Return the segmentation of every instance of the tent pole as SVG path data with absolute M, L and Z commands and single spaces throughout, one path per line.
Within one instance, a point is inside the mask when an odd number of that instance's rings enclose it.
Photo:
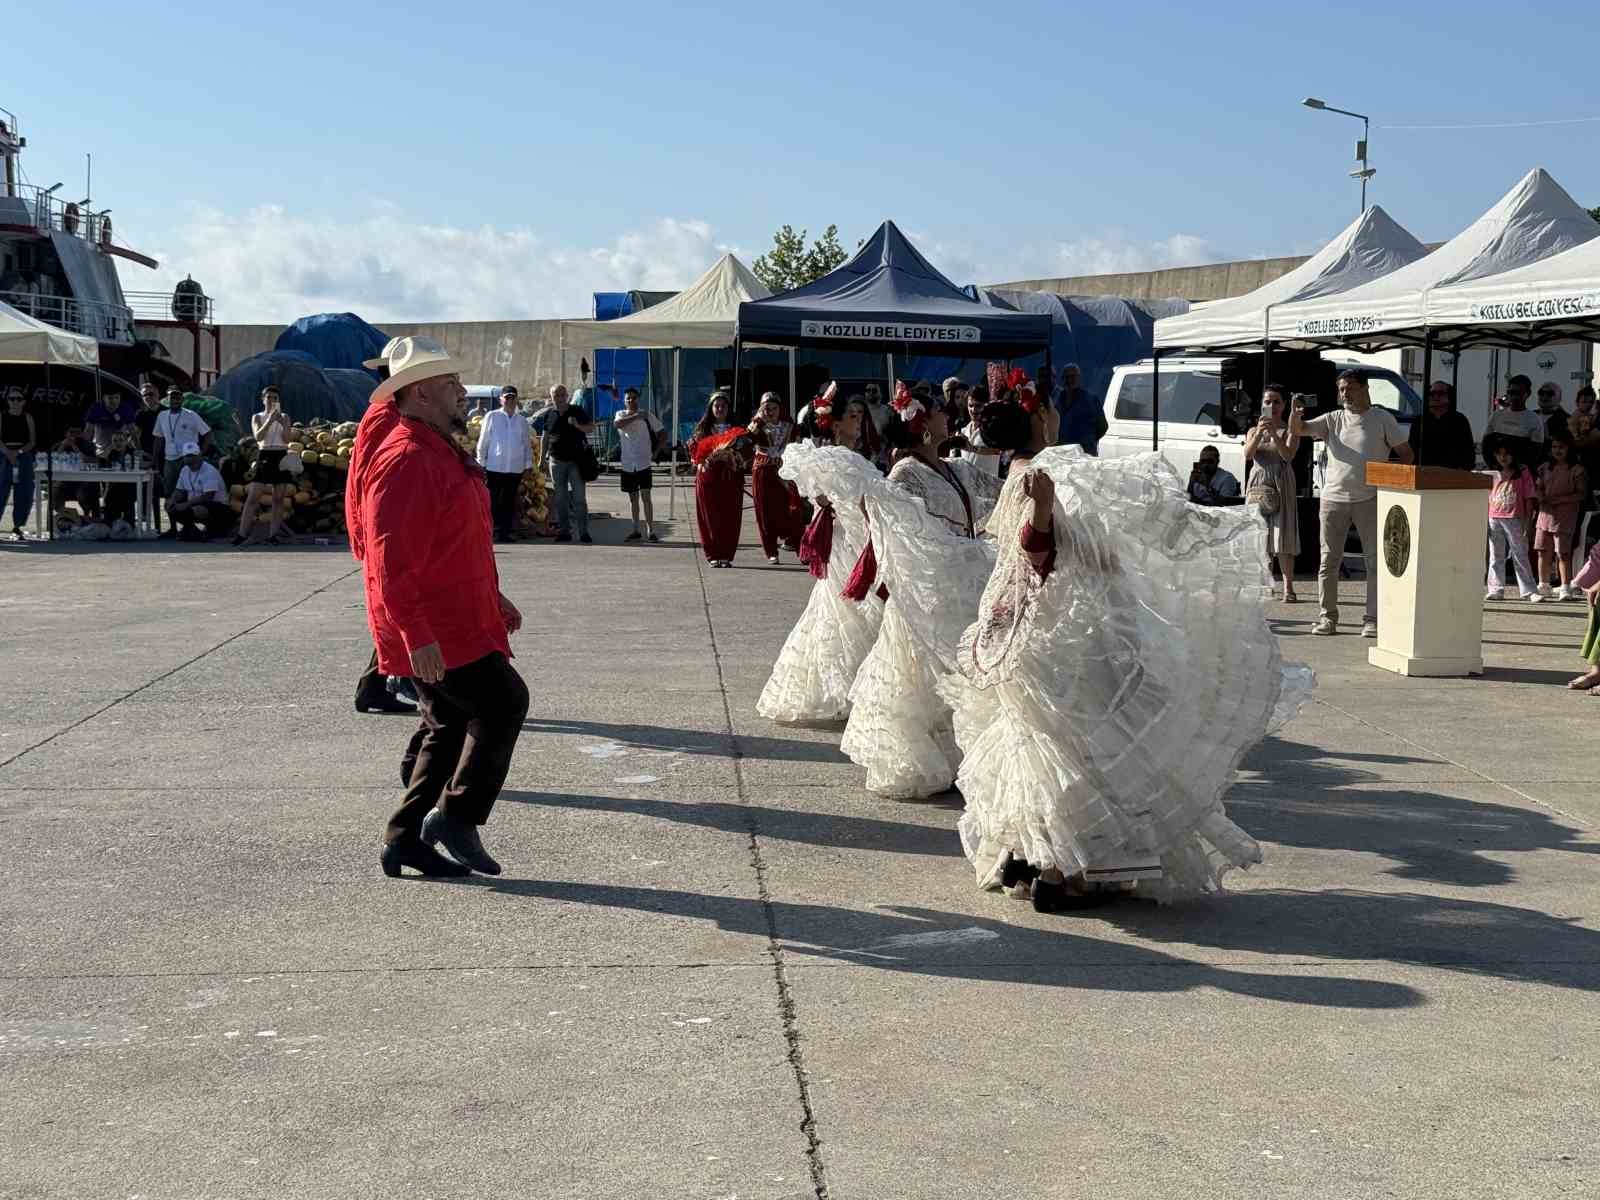
M 1158 350 L 1153 350 L 1152 399 L 1152 449 L 1159 453 L 1161 449 L 1159 434 L 1159 410 L 1160 406 L 1159 391 L 1159 363 L 1160 355 Z
M 1425 417 L 1427 412 L 1428 396 L 1432 380 L 1433 331 L 1430 327 L 1424 332 L 1423 413 L 1418 416 L 1418 432 L 1416 465 L 1421 467 L 1425 443 L 1426 430 Z
M 797 394 L 796 351 L 795 347 L 789 347 L 788 352 L 788 394 L 786 408 L 791 420 L 797 411 Z
M 895 376 L 894 357 L 891 351 L 886 354 L 887 384 L 886 396 L 893 397 L 895 390 Z
M 566 364 L 566 345 L 565 328 L 564 323 L 559 328 L 559 338 L 560 354 L 559 373 L 557 383 L 561 386 L 565 387 L 567 365 Z
M 669 493 L 669 520 L 675 520 L 678 479 L 677 463 L 678 459 L 680 396 L 679 392 L 680 370 L 680 349 L 674 348 L 672 354 L 672 430 L 670 438 L 671 454 L 671 479 Z

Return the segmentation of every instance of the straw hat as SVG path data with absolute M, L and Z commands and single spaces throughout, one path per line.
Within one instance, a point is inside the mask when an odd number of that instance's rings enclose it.
M 388 357 L 402 339 L 397 337 L 389 339 L 378 357 L 369 359 L 363 361 L 363 366 L 369 369 L 376 370 L 387 366 Z
M 428 337 L 414 336 L 394 339 L 386 349 L 385 358 L 389 371 L 389 377 L 378 384 L 370 399 L 370 403 L 376 404 L 394 395 L 406 386 L 432 378 L 458 373 L 461 365 L 449 356 L 440 343 Z

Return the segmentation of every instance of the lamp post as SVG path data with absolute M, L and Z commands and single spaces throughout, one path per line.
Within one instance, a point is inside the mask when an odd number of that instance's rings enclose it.
M 1366 210 L 1366 193 L 1367 181 L 1376 174 L 1376 170 L 1368 166 L 1368 137 L 1370 125 L 1369 119 L 1366 115 L 1335 107 L 1318 98 L 1307 98 L 1302 102 L 1305 107 L 1345 115 L 1362 120 L 1363 124 L 1363 135 L 1356 147 L 1356 157 L 1359 164 L 1358 168 L 1350 173 L 1350 177 L 1359 179 L 1361 184 L 1361 212 Z

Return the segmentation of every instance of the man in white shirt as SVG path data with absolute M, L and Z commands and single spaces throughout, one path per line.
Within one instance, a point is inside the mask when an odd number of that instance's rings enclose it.
M 184 541 L 203 541 L 220 536 L 231 529 L 236 517 L 231 507 L 226 486 L 216 467 L 204 460 L 198 443 L 191 441 L 181 446 L 181 463 L 167 507 L 168 515 L 175 528 L 181 528 L 177 538 Z
M 179 472 L 183 465 L 183 447 L 190 442 L 198 444 L 203 451 L 209 443 L 211 431 L 209 426 L 199 414 L 185 408 L 182 391 L 172 386 L 166 393 L 167 407 L 157 415 L 152 431 L 156 461 L 161 464 L 163 494 L 169 497 L 173 494 Z M 162 536 L 173 537 L 174 531 L 170 529 Z
M 1506 407 L 1496 409 L 1491 413 L 1486 429 L 1486 437 L 1491 434 L 1515 440 L 1514 452 L 1519 461 L 1534 462 L 1539 456 L 1534 448 L 1546 441 L 1546 423 L 1539 413 L 1528 410 L 1526 406 L 1532 390 L 1531 381 L 1527 375 L 1517 374 L 1508 379 L 1505 395 Z
M 659 542 L 653 527 L 652 464 L 655 454 L 665 439 L 663 427 L 656 415 L 638 408 L 638 389 L 629 387 L 624 391 L 623 408 L 615 415 L 614 422 L 620 445 L 621 488 L 629 497 L 634 528 L 624 540 Z M 644 535 L 640 529 L 641 505 L 644 513 Z
M 1387 462 L 1391 453 L 1404 464 L 1413 458 L 1405 431 L 1390 411 L 1372 405 L 1364 372 L 1352 368 L 1339 374 L 1337 384 L 1341 408 L 1308 421 L 1298 397 L 1290 420 L 1294 434 L 1315 437 L 1325 443 L 1326 464 L 1320 502 L 1319 617 L 1311 633 L 1328 637 L 1337 632 L 1338 609 L 1337 604 L 1338 573 L 1349 528 L 1354 524 L 1361 542 L 1366 572 L 1366 602 L 1362 637 L 1377 637 L 1377 489 L 1366 482 L 1366 467 L 1369 462 Z
M 491 502 L 495 542 L 508 542 L 514 539 L 516 525 L 518 493 L 523 475 L 532 467 L 531 436 L 527 419 L 519 412 L 517 388 L 508 385 L 500 393 L 500 407 L 483 418 L 476 454 L 485 471 Z

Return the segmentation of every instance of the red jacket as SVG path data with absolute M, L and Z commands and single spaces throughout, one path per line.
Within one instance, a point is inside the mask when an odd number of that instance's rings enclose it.
M 362 523 L 361 499 L 364 471 L 369 457 L 401 420 L 394 401 L 391 397 L 368 407 L 359 424 L 346 474 L 345 505 L 346 525 L 352 554 L 358 562 L 365 558 L 365 533 Z
M 499 603 L 498 576 L 493 552 L 489 500 L 482 472 L 445 437 L 418 420 L 402 417 L 370 454 L 352 492 L 359 520 L 369 622 L 383 673 L 409 676 L 411 650 L 437 642 L 448 670 L 465 665 L 495 651 L 512 655 Z

